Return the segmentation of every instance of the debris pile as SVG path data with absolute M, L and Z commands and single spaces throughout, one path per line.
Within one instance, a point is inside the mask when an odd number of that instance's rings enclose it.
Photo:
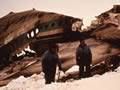
M 118 9 L 115 8 L 115 5 L 113 8 L 103 13 L 102 13 L 98 16 L 96 16 L 96 20 L 93 20 L 91 23 L 91 28 L 95 28 L 99 26 L 101 26 L 107 24 L 113 24 L 117 26 L 119 30 L 120 24 L 120 5 Z
M 120 40 L 120 7 L 116 9 L 115 6 L 113 8 L 103 13 L 98 16 L 96 16 L 96 20 L 94 20 L 91 22 L 91 26 L 88 27 L 89 30 L 93 30 L 92 34 L 90 35 L 96 38 L 97 39 L 107 41 L 114 43 L 119 42 Z

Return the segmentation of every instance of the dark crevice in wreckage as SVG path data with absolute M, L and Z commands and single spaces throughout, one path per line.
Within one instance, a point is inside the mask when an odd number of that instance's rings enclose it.
M 28 46 L 29 42 L 35 37 L 33 37 L 28 33 L 31 32 L 35 29 L 33 29 L 31 30 L 27 33 L 25 33 L 17 38 L 13 40 L 6 45 L 4 45 L 4 46 L 0 48 L 0 55 L 1 61 L 0 62 L 4 64 L 8 64 L 7 65 L 9 64 L 8 60 L 9 61 L 11 56 L 14 56 L 22 50 L 27 46 Z M 28 36 L 29 34 L 29 38 Z

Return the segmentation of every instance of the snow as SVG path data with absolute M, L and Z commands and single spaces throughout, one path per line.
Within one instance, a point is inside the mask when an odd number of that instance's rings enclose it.
M 111 71 L 106 73 L 102 75 L 95 75 L 92 77 L 88 78 L 84 78 L 80 80 L 75 80 L 71 82 L 60 83 L 56 82 L 51 84 L 45 85 L 44 74 L 42 73 L 38 75 L 35 74 L 30 77 L 26 78 L 24 76 L 20 76 L 18 79 L 14 80 L 13 80 L 6 86 L 0 88 L 0 90 L 120 90 L 120 85 L 119 87 L 120 79 L 120 67 L 118 67 L 119 68 L 114 71 L 115 72 L 111 72 Z M 77 66 L 73 66 L 69 71 L 69 72 L 71 71 L 72 72 L 77 70 L 75 69 L 79 69 L 78 68 Z
M 79 66 L 78 65 L 74 65 L 74 66 L 70 68 L 70 69 L 65 72 L 67 73 L 71 73 L 72 72 L 79 71 Z
M 21 53 L 17 54 L 18 57 L 24 55 L 25 55 L 25 54 L 24 50 L 32 53 L 35 53 L 35 51 L 30 49 L 30 46 L 26 46 L 28 47 L 24 49 Z

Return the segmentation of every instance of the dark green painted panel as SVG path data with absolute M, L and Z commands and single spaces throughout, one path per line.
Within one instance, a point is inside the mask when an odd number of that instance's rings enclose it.
M 61 28 L 63 28 L 62 25 L 59 25 L 60 20 L 54 20 L 56 21 L 46 22 L 48 23 L 43 23 L 38 26 L 40 30 L 40 32 L 44 32 L 54 30 Z M 62 24 L 62 23 L 61 22 L 61 24 Z

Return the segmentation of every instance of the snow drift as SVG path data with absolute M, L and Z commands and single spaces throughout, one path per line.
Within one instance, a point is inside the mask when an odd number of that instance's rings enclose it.
M 26 78 L 23 76 L 21 76 L 15 80 L 13 80 L 6 86 L 0 88 L 0 90 L 120 90 L 119 81 L 120 83 L 120 67 L 117 67 L 119 68 L 114 71 L 115 72 L 111 72 L 111 71 L 106 73 L 102 75 L 95 75 L 92 77 L 88 78 L 84 78 L 80 80 L 73 80 L 65 82 L 66 83 L 56 82 L 51 84 L 45 85 L 44 82 L 45 84 L 44 78 L 44 74 L 42 73 L 38 75 L 35 74 L 30 77 Z M 76 71 L 77 67 L 75 66 L 73 66 L 71 70 L 68 71 L 71 72 Z

